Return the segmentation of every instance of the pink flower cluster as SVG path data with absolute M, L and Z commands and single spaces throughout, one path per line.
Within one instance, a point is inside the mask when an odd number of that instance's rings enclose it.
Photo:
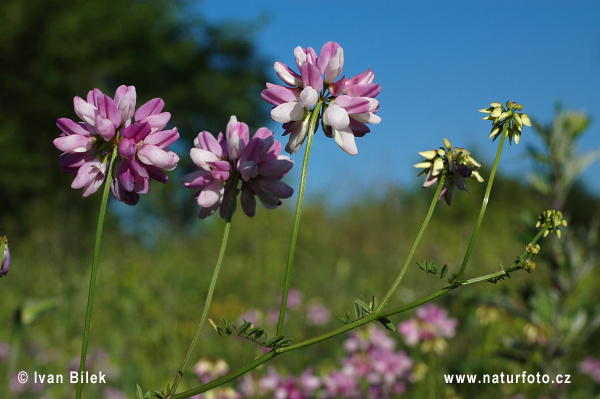
M 404 321 L 399 324 L 398 329 L 400 333 L 404 338 L 406 343 L 411 346 L 421 342 L 429 341 L 440 338 L 450 338 L 454 336 L 458 321 L 457 319 L 447 317 L 447 311 L 432 304 L 429 304 L 417 309 L 415 318 Z
M 116 91 L 114 99 L 97 89 L 91 90 L 85 100 L 77 96 L 74 100 L 75 113 L 83 120 L 78 122 L 65 118 L 58 119 L 57 124 L 62 133 L 54 142 L 55 147 L 64 153 L 59 157 L 59 163 L 63 171 L 76 175 L 71 187 L 75 189 L 83 188 L 83 196 L 86 197 L 96 192 L 106 179 L 110 155 L 117 145 L 119 154 L 115 166 L 115 176 L 111 183 L 111 190 L 115 198 L 130 205 L 135 205 L 139 200 L 139 195 L 148 193 L 148 181 L 151 179 L 166 183 L 168 178 L 165 172 L 175 168 L 180 158 L 167 148 L 180 137 L 177 129 L 164 130 L 170 118 L 170 113 L 162 111 L 165 102 L 159 98 L 153 99 L 143 105 L 136 111 L 136 94 L 135 87 L 122 85 Z
M 350 155 L 358 154 L 354 137 L 361 137 L 371 131 L 366 124 L 380 124 L 381 118 L 375 114 L 379 109 L 379 101 L 374 98 L 381 92 L 381 85 L 373 83 L 375 74 L 370 69 L 348 80 L 345 76 L 335 81 L 341 75 L 344 65 L 344 50 L 338 43 L 330 41 L 323 46 L 318 57 L 314 49 L 310 47 L 305 49 L 299 46 L 295 48 L 294 53 L 299 74 L 286 65 L 278 61 L 274 64 L 274 69 L 285 85 L 266 84 L 267 88 L 262 93 L 262 98 L 274 106 L 271 112 L 272 119 L 283 124 L 284 135 L 291 134 L 286 149 L 287 153 L 294 154 L 299 150 L 307 136 L 310 123 L 310 112 L 320 100 L 324 105 L 321 122 L 326 136 L 334 139 L 339 146 Z
M 412 374 L 413 362 L 403 351 L 395 352 L 395 341 L 382 329 L 373 326 L 367 330 L 357 333 L 352 333 L 344 343 L 344 348 L 349 355 L 341 360 L 341 367 L 331 371 L 323 376 L 316 376 L 311 368 L 307 369 L 299 376 L 288 375 L 284 377 L 273 368 L 269 368 L 266 375 L 258 379 L 248 376 L 243 379 L 238 389 L 243 397 L 271 397 L 279 399 L 296 399 L 319 398 L 323 399 L 344 398 L 354 399 L 373 398 L 380 398 L 385 399 L 394 397 L 405 392 L 407 383 L 412 382 L 414 378 Z
M 288 157 L 280 154 L 282 146 L 279 141 L 274 140 L 272 132 L 266 128 L 259 128 L 251 139 L 247 124 L 238 121 L 233 115 L 227 125 L 225 136 L 220 132 L 216 138 L 206 130 L 199 133 L 190 152 L 191 157 L 198 170 L 183 177 L 182 182 L 185 187 L 198 190 L 196 194 L 197 203 L 202 208 L 199 217 L 206 218 L 214 213 L 220 208 L 220 216 L 226 220 L 230 201 L 235 201 L 232 205 L 235 211 L 237 193 L 241 190 L 241 203 L 243 211 L 250 217 L 255 215 L 256 195 L 267 209 L 272 209 L 282 204 L 280 198 L 290 198 L 294 190 L 281 180 L 293 166 L 293 161 Z M 237 188 L 241 182 L 241 189 Z
M 592 357 L 588 357 L 579 363 L 579 368 L 582 373 L 586 374 L 592 378 L 597 384 L 600 384 L 600 360 Z

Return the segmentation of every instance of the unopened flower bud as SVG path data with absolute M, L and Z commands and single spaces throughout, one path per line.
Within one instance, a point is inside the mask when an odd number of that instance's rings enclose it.
M 2 258 L 0 268 L 0 278 L 8 273 L 8 272 L 10 268 L 11 261 L 11 257 L 8 245 L 8 240 L 4 237 L 0 237 L 0 248 L 3 248 L 2 253 Z

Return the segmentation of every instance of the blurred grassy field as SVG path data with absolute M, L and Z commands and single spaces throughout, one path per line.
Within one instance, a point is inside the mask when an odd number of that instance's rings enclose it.
M 219 248 L 224 222 L 215 217 L 196 223 L 193 229 L 145 232 L 156 239 L 155 244 L 118 231 L 116 219 L 109 219 L 103 239 L 90 341 L 90 363 L 103 372 L 111 371 L 106 386 L 86 386 L 88 397 L 101 397 L 108 385 L 132 395 L 136 382 L 146 389 L 165 389 L 176 373 L 200 315 Z M 352 301 L 361 295 L 382 297 L 395 277 L 426 212 L 433 190 L 387 188 L 384 193 L 340 209 L 331 209 L 316 197 L 305 204 L 291 287 L 303 293 L 303 307 L 289 312 L 284 333 L 298 340 L 313 336 L 339 325 L 335 317 L 352 309 Z M 31 210 L 31 218 L 39 218 L 39 229 L 29 236 L 10 241 L 14 264 L 9 274 L 0 281 L 0 340 L 14 349 L 11 356 L 0 363 L 0 397 L 13 397 L 2 390 L 17 371 L 66 374 L 71 364 L 78 364 L 86 303 L 95 225 L 82 226 L 78 215 Z M 210 315 L 217 322 L 223 317 L 234 322 L 249 309 L 278 309 L 288 252 L 293 216 L 290 206 L 273 211 L 260 210 L 255 218 L 247 219 L 240 211 L 234 216 L 229 244 Z M 533 227 L 544 202 L 518 183 L 499 178 L 466 275 L 473 277 L 498 270 L 498 264 L 509 265 L 522 251 L 529 237 L 522 221 Z M 471 370 L 483 365 L 482 354 L 497 353 L 497 332 L 523 328 L 519 325 L 504 325 L 494 332 L 476 323 L 475 309 L 489 292 L 517 298 L 520 289 L 547 282 L 547 265 L 539 264 L 534 274 L 516 273 L 512 279 L 495 285 L 485 283 L 463 289 L 435 301 L 461 322 L 444 361 L 447 369 L 460 372 L 468 362 Z M 433 260 L 458 270 L 476 218 L 485 185 L 470 184 L 471 195 L 457 191 L 451 208 L 441 201 L 414 261 Z M 252 343 L 232 337 L 220 337 L 206 324 L 179 391 L 198 385 L 191 368 L 199 357 L 223 358 L 235 369 L 261 353 Z M 341 352 L 342 337 L 278 358 L 272 363 L 284 372 L 299 373 L 311 364 L 318 370 L 334 366 Z M 391 303 L 397 306 L 417 299 L 443 286 L 440 280 L 419 270 L 415 263 Z M 316 327 L 306 325 L 306 304 L 322 303 L 333 312 L 328 324 Z M 16 310 L 31 311 L 32 301 L 50 301 L 50 309 L 26 324 L 15 322 Z M 76 385 L 60 384 L 46 387 L 43 392 L 50 398 L 71 397 Z M 492 367 L 505 361 L 489 357 L 484 363 Z M 589 282 L 589 299 L 600 299 Z M 394 325 L 412 313 L 393 317 Z M 92 213 L 97 199 L 86 200 Z

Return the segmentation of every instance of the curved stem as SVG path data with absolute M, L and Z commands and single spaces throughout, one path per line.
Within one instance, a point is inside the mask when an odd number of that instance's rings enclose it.
M 208 383 L 170 397 L 172 399 L 180 399 L 189 398 L 195 395 L 208 391 L 233 380 L 238 377 L 256 368 L 272 359 L 276 356 L 322 342 L 329 339 L 342 334 L 376 320 L 393 316 L 415 308 L 431 301 L 463 286 L 477 283 L 487 281 L 495 277 L 508 274 L 520 269 L 519 263 L 521 258 L 525 257 L 528 251 L 524 251 L 522 255 L 505 270 L 489 274 L 465 281 L 455 285 L 449 285 L 423 298 L 403 306 L 386 311 L 374 312 L 360 319 L 354 321 L 336 329 L 316 337 L 310 338 L 294 344 L 285 347 L 274 349 L 245 366 L 229 374 Z M 548 223 L 538 233 L 530 243 L 534 244 L 542 237 L 545 231 L 550 227 Z
M 457 281 L 461 280 L 469 260 L 481 224 L 487 207 L 493 183 L 500 159 L 504 143 L 507 136 L 509 122 L 507 121 L 504 125 L 493 167 L 491 172 L 482 204 L 478 218 L 475 226 L 464 258 L 459 272 L 457 276 Z
M 305 190 L 310 153 L 314 136 L 318 123 L 320 110 L 324 101 L 320 99 L 314 108 L 310 116 L 309 124 L 302 167 L 294 223 L 292 236 L 288 260 L 285 277 L 281 304 L 276 333 L 276 335 L 281 335 L 283 327 L 291 277 L 291 271 L 293 264 L 297 239 L 298 237 L 300 221 Z
M 100 209 L 98 221 L 95 245 L 91 273 L 85 324 L 83 338 L 82 349 L 79 370 L 79 375 L 85 370 L 85 366 L 87 354 L 90 329 L 95 291 L 95 285 L 96 281 L 99 255 L 101 239 L 107 204 L 108 200 L 114 165 L 118 152 L 118 146 L 114 145 L 108 167 Z M 82 378 L 79 377 L 76 394 L 76 398 L 80 399 L 81 397 L 83 386 Z
M 446 177 L 446 173 L 444 172 L 441 177 L 424 221 L 415 239 L 402 267 L 398 276 L 393 284 L 379 304 L 375 310 L 375 313 L 379 313 L 387 303 L 390 297 L 399 286 L 410 262 L 427 227 L 440 196 Z
M 232 186 L 231 198 L 229 203 L 226 222 L 224 230 L 222 242 L 218 258 L 210 284 L 205 303 L 202 314 L 195 331 L 194 335 L 175 378 L 167 397 L 172 397 L 175 393 L 188 361 L 199 337 L 200 333 L 207 318 L 219 273 L 225 254 L 231 225 L 231 221 L 236 200 L 236 196 L 238 177 L 236 176 L 233 181 Z

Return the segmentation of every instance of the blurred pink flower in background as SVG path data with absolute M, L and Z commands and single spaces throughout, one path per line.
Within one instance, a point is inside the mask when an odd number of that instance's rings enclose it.
M 403 336 L 407 345 L 413 346 L 417 343 L 436 339 L 437 338 L 450 338 L 454 336 L 457 325 L 459 320 L 447 317 L 447 311 L 432 304 L 429 304 L 417 309 L 415 313 L 415 318 L 404 321 L 399 324 L 398 329 L 399 333 Z

